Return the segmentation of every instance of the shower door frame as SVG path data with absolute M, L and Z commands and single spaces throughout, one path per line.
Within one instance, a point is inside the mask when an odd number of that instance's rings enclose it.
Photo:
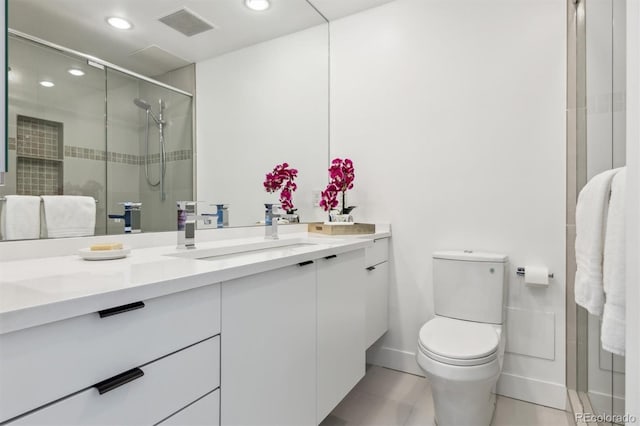
M 574 414 L 601 414 L 595 412 L 588 395 L 588 329 L 589 313 L 575 303 L 574 288 L 576 269 L 575 244 L 576 231 L 575 216 L 578 194 L 588 180 L 587 155 L 587 42 L 586 4 L 588 0 L 567 0 L 567 163 L 566 186 L 567 199 L 566 210 L 566 321 L 566 383 L 570 406 Z M 612 387 L 612 410 L 613 408 L 613 385 Z

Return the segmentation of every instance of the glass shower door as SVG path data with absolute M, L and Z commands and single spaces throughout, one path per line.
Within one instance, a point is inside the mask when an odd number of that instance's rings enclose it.
M 193 199 L 193 170 L 192 97 L 114 70 L 107 69 L 107 143 L 109 160 L 107 164 L 107 180 L 110 188 L 108 204 L 111 214 L 122 214 L 122 202 L 141 202 L 141 226 L 143 232 L 167 231 L 176 229 L 176 201 Z M 122 223 L 112 221 L 109 225 L 109 233 L 122 233 Z

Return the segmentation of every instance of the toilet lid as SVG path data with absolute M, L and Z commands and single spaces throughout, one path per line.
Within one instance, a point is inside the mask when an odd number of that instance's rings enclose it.
M 436 317 L 424 325 L 421 329 L 419 335 L 420 344 L 428 351 L 441 357 L 456 360 L 471 360 L 481 358 L 486 358 L 497 351 L 500 339 L 499 335 L 495 328 L 489 324 L 466 321 L 443 317 Z

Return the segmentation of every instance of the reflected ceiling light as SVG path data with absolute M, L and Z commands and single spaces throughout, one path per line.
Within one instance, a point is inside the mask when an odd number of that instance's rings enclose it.
M 40 81 L 39 84 L 44 87 L 49 88 L 53 87 L 56 85 L 52 82 L 47 80 L 42 80 L 44 81 Z
M 123 30 L 127 30 L 132 28 L 134 26 L 129 21 L 123 18 L 117 17 L 108 17 L 107 20 L 106 20 L 108 24 L 117 29 Z
M 256 11 L 263 11 L 269 8 L 270 4 L 269 0 L 245 0 L 245 5 L 250 9 Z
M 76 68 L 70 68 L 68 71 L 68 73 L 74 76 L 81 76 L 85 75 L 85 72 L 83 70 Z

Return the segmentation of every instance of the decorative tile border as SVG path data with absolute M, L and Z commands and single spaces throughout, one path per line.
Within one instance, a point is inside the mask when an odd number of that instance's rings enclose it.
M 177 161 L 184 160 L 192 160 L 192 150 L 178 150 L 176 151 L 167 152 L 166 155 L 167 162 Z M 156 153 L 151 155 L 149 159 L 149 163 L 151 164 L 160 162 L 160 154 Z M 144 164 L 144 156 L 140 156 L 140 164 Z
M 105 161 L 105 151 L 88 148 L 65 145 L 64 148 L 64 156 L 66 157 L 86 159 L 102 161 Z
M 144 164 L 145 157 L 141 155 L 128 154 L 109 151 L 105 153 L 104 150 L 64 145 L 64 157 L 84 159 L 134 165 L 140 165 Z M 187 149 L 168 152 L 166 153 L 167 162 L 186 160 L 192 160 L 192 150 Z M 18 148 L 16 138 L 8 138 L 8 149 L 14 151 Z M 160 162 L 160 154 L 156 153 L 151 155 L 148 162 L 151 164 Z
M 135 165 L 139 165 L 144 164 L 145 157 L 141 155 L 128 154 L 110 151 L 106 152 L 102 150 L 65 145 L 64 150 L 65 157 L 105 161 L 116 163 Z M 192 150 L 178 150 L 167 153 L 167 162 L 192 159 Z M 160 159 L 160 154 L 152 154 L 149 159 L 149 163 L 159 163 Z

